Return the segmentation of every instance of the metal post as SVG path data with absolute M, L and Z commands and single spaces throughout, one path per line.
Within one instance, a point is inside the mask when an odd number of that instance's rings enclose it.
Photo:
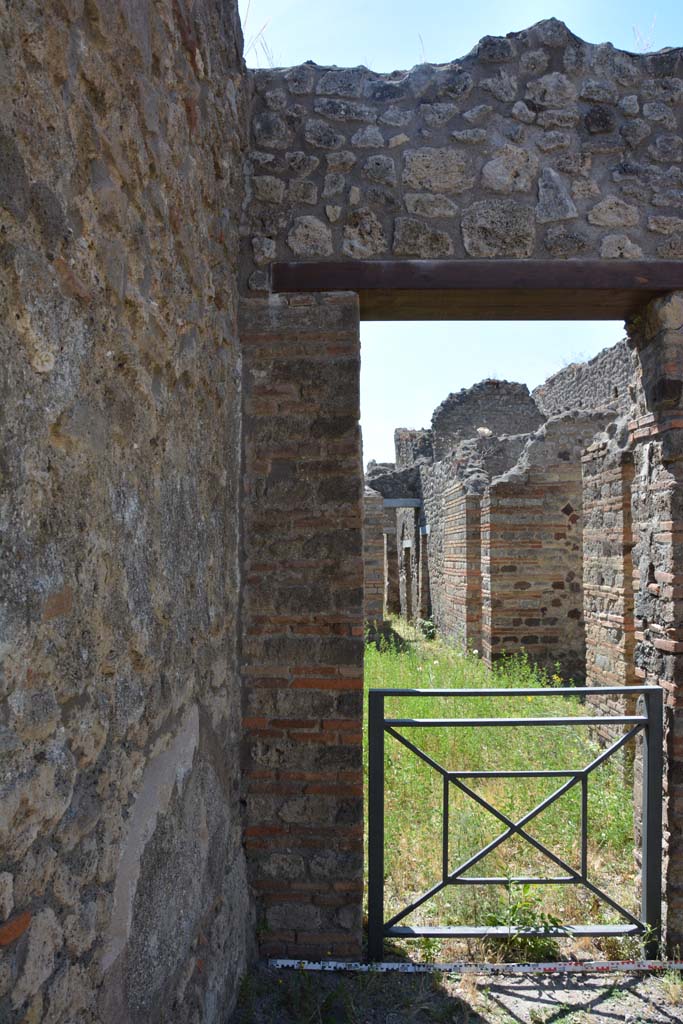
M 368 733 L 369 737 L 368 774 L 368 816 L 369 820 L 368 841 L 368 959 L 381 962 L 383 955 L 384 907 L 384 692 L 371 689 L 369 697 Z
M 443 797 L 442 820 L 442 880 L 445 885 L 448 881 L 449 865 L 449 780 L 447 775 L 443 775 Z
M 642 921 L 649 928 L 645 946 L 645 954 L 648 959 L 656 959 L 660 954 L 661 925 L 662 837 L 662 807 L 663 795 L 662 780 L 663 758 L 663 698 L 661 689 L 653 690 L 643 695 L 648 722 L 644 731 L 643 754 L 642 839 Z
M 588 865 L 588 777 L 585 773 L 582 775 L 581 788 L 581 877 L 584 881 L 587 879 Z

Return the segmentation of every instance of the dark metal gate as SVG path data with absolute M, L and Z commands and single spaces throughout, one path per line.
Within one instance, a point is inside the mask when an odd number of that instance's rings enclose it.
M 405 917 L 449 885 L 548 884 L 577 884 L 585 887 L 624 918 L 625 923 L 613 925 L 589 924 L 559 927 L 553 932 L 561 936 L 605 936 L 644 935 L 647 957 L 654 958 L 658 953 L 661 924 L 661 897 L 663 710 L 662 691 L 657 687 L 624 687 L 594 688 L 571 687 L 546 689 L 464 689 L 456 690 L 376 689 L 369 692 L 369 746 L 368 955 L 371 960 L 382 960 L 384 937 L 441 937 L 460 938 L 499 935 L 552 935 L 553 929 L 478 926 L 410 927 L 399 924 Z M 384 910 L 384 740 L 387 733 L 438 773 L 443 778 L 442 828 L 442 879 L 385 922 Z M 510 771 L 455 771 L 445 768 L 402 734 L 401 728 L 464 727 L 468 726 L 567 727 L 609 724 L 625 726 L 625 733 L 581 769 Z M 642 895 L 640 919 L 633 915 L 589 880 L 587 859 L 588 819 L 588 784 L 591 773 L 642 731 L 643 739 L 642 848 Z M 638 696 L 637 714 L 539 718 L 437 719 L 385 718 L 384 702 L 387 697 L 515 697 L 546 695 Z M 489 811 L 506 828 L 500 835 L 456 868 L 449 870 L 449 792 L 452 785 Z M 524 829 L 529 823 L 574 786 L 581 786 L 581 868 L 577 871 Z M 515 778 L 556 778 L 564 780 L 554 792 L 516 822 L 468 787 L 466 779 Z M 464 876 L 466 872 L 512 835 L 518 835 L 562 870 L 562 876 L 506 878 Z

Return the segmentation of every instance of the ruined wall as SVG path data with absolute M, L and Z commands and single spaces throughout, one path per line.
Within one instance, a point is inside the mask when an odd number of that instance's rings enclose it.
M 629 438 L 616 435 L 612 439 L 602 438 L 589 447 L 583 457 L 583 582 L 586 641 L 586 685 L 599 687 L 610 686 L 626 686 L 637 682 L 634 658 L 634 595 L 633 588 L 631 495 L 633 482 L 633 455 L 627 446 Z M 620 700 L 614 702 L 598 696 L 590 702 L 608 714 L 623 712 L 624 702 Z
M 437 407 L 432 417 L 432 434 L 435 459 L 444 459 L 463 439 L 476 437 L 478 428 L 485 428 L 496 435 L 505 434 L 513 435 L 533 433 L 546 419 L 539 411 L 525 384 L 488 379 L 450 395 Z
M 482 649 L 489 664 L 503 652 L 512 653 L 524 648 L 532 660 L 552 671 L 559 660 L 564 675 L 583 680 L 585 669 L 585 647 L 582 580 L 582 501 L 581 454 L 606 421 L 598 414 L 577 417 L 566 415 L 550 421 L 530 439 L 516 468 L 492 482 L 481 500 L 482 559 Z
M 363 537 L 364 589 L 364 623 L 381 623 L 384 617 L 385 583 L 385 547 L 384 526 L 385 518 L 382 495 L 366 486 L 363 501 Z
M 584 410 L 589 411 L 608 407 L 614 410 L 615 414 L 628 412 L 634 397 L 629 391 L 633 374 L 631 356 L 627 343 L 623 341 L 603 350 L 587 362 L 571 364 L 553 375 L 533 392 L 533 397 L 539 409 L 547 416 L 554 416 L 570 410 Z
M 399 508 L 396 512 L 398 561 L 399 569 L 399 594 L 401 614 L 410 621 L 420 618 L 420 597 L 419 590 L 420 568 L 420 510 L 415 508 Z
M 394 433 L 394 441 L 396 457 L 396 470 L 408 469 L 414 465 L 432 461 L 433 456 L 432 437 L 430 430 L 411 430 L 403 428 L 397 428 Z
M 437 612 L 436 595 L 433 591 L 434 619 L 442 633 L 458 642 L 464 648 L 479 651 L 481 643 L 482 594 L 481 585 L 481 527 L 480 508 L 481 496 L 477 493 L 469 492 L 457 481 L 445 490 L 444 497 L 444 532 L 443 599 Z
M 527 439 L 525 435 L 509 437 L 475 437 L 462 442 L 448 458 L 419 467 L 420 491 L 423 497 L 423 519 L 429 530 L 427 541 L 432 616 L 442 634 L 458 640 L 465 646 L 478 647 L 481 611 L 480 601 L 481 585 L 479 522 L 479 496 L 492 476 L 501 474 L 513 466 L 521 454 Z
M 398 561 L 396 509 L 385 509 L 383 530 L 384 540 L 384 559 L 385 577 L 384 606 L 385 616 L 400 614 L 399 568 Z
M 677 258 L 683 255 L 682 171 L 683 143 L 683 81 L 680 48 L 640 56 L 581 41 L 560 22 L 551 19 L 505 37 L 485 37 L 466 58 L 444 65 L 422 64 L 407 72 L 378 75 L 362 67 L 350 69 L 312 65 L 253 71 L 252 149 L 248 168 L 250 203 L 243 223 L 245 279 L 255 289 L 268 288 L 267 268 L 273 260 L 417 258 Z
M 243 762 L 247 791 L 246 843 L 251 881 L 258 895 L 259 935 L 261 953 L 314 958 L 360 955 L 363 877 L 362 720 L 363 612 L 362 487 L 359 406 L 360 351 L 357 295 L 303 295 L 242 302 L 239 329 L 244 352 L 244 458 L 243 669 L 246 711 Z
M 221 1020 L 230 1007 L 251 941 L 252 922 L 241 842 L 238 751 L 241 718 L 237 668 L 240 368 L 236 331 L 236 243 L 246 119 L 241 42 L 235 3 L 118 0 L 0 6 L 0 358 L 4 420 L 0 511 L 5 551 L 1 564 L 3 674 L 0 683 L 0 745 L 3 750 L 0 828 L 0 1017 L 3 1021 L 206 1022 Z

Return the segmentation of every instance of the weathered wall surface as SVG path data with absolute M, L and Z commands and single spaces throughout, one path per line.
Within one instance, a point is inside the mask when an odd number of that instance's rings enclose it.
M 259 898 L 259 938 L 262 953 L 315 958 L 360 955 L 363 854 L 362 751 L 363 578 L 361 454 L 359 420 L 359 333 L 357 296 L 343 294 L 247 300 L 241 304 L 240 333 L 244 355 L 244 486 L 243 669 L 246 709 L 243 763 L 247 789 L 246 842 L 251 880 Z
M 0 1017 L 5 1023 L 223 1021 L 245 962 L 252 927 L 241 842 L 238 756 L 240 713 L 236 660 L 240 367 L 236 335 L 236 241 L 246 123 L 240 31 L 233 2 L 87 2 L 0 5 L 0 372 L 3 410 L 2 499 L 0 743 L 4 756 L 0 786 Z
M 253 72 L 252 150 L 249 165 L 249 204 L 243 224 L 246 278 L 253 289 L 267 287 L 267 267 L 273 260 L 417 258 L 677 258 L 683 255 L 683 169 L 683 81 L 680 48 L 640 56 L 583 42 L 553 18 L 506 37 L 487 37 L 465 58 L 443 66 L 424 64 L 407 71 L 380 76 L 364 68 L 327 68 L 314 65 Z
M 679 292 L 651 303 L 638 322 L 629 325 L 629 335 L 636 357 L 638 399 L 634 417 L 629 426 L 634 452 L 634 484 L 632 493 L 633 555 L 635 599 L 635 662 L 638 681 L 662 687 L 665 692 L 665 822 L 664 885 L 667 896 L 667 937 L 670 950 L 683 942 L 683 786 L 681 782 L 683 758 L 683 719 L 681 715 L 681 686 L 683 679 L 683 592 L 680 581 L 683 570 L 683 448 L 680 431 L 683 426 L 683 293 Z
M 384 532 L 385 516 L 382 495 L 366 486 L 363 501 L 363 551 L 364 573 L 364 623 L 381 623 L 384 618 L 385 584 L 386 575 L 385 564 L 385 541 Z
M 571 364 L 555 374 L 533 391 L 533 397 L 539 409 L 547 416 L 555 416 L 571 410 L 592 410 L 610 408 L 614 410 L 615 415 L 628 412 L 634 400 L 631 386 L 633 373 L 631 355 L 626 340 L 604 350 L 587 362 Z
M 482 595 L 481 590 L 481 533 L 480 510 L 481 495 L 469 492 L 459 483 L 455 482 L 444 492 L 443 535 L 443 598 L 438 609 L 433 590 L 434 619 L 444 635 L 452 638 L 465 648 L 479 651 L 481 642 Z
M 394 433 L 394 441 L 396 456 L 396 461 L 395 465 L 397 470 L 406 469 L 418 464 L 431 462 L 433 458 L 433 448 L 431 431 L 422 429 L 412 430 L 404 428 L 397 428 Z
M 530 439 L 517 466 L 507 474 L 493 481 L 482 498 L 481 513 L 482 552 L 482 643 L 484 656 L 490 663 L 503 652 L 510 654 L 524 648 L 533 661 L 551 670 L 558 660 L 565 674 L 581 680 L 585 672 L 585 643 L 583 613 L 582 515 L 581 454 L 606 422 L 598 413 L 581 417 L 567 415 L 550 421 Z
M 383 533 L 384 537 L 384 566 L 385 574 L 384 607 L 385 615 L 400 614 L 399 568 L 398 563 L 397 536 L 397 518 L 395 509 L 385 509 Z
M 632 685 L 637 682 L 634 657 L 634 610 L 631 497 L 633 481 L 633 456 L 621 431 L 611 438 L 601 438 L 588 448 L 582 459 L 583 493 L 583 583 L 586 642 L 586 685 L 599 687 Z M 623 709 L 623 701 L 612 702 L 599 696 L 591 699 L 593 704 L 612 714 Z
M 539 411 L 525 384 L 488 379 L 480 382 L 471 387 L 449 395 L 435 410 L 432 419 L 432 434 L 435 460 L 442 459 L 449 455 L 461 440 L 476 437 L 478 428 L 484 428 L 496 435 L 505 434 L 512 435 L 533 433 L 546 419 Z
M 478 647 L 480 638 L 481 600 L 481 583 L 479 517 L 480 495 L 493 476 L 499 475 L 512 467 L 521 454 L 527 438 L 524 434 L 510 437 L 475 437 L 462 441 L 448 458 L 420 467 L 421 494 L 423 498 L 424 520 L 429 529 L 427 541 L 432 617 L 443 635 L 456 639 L 465 646 Z M 499 408 L 498 414 L 502 419 L 503 413 Z

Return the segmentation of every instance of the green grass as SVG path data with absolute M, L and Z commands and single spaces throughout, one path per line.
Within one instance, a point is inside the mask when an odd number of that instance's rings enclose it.
M 441 879 L 442 777 L 390 736 L 385 739 L 385 914 L 390 916 Z M 586 726 L 517 728 L 497 726 L 455 729 L 404 727 L 403 734 L 448 770 L 520 769 L 580 769 L 601 752 Z M 366 647 L 365 688 L 538 688 L 562 684 L 557 673 L 549 679 L 523 656 L 507 659 L 491 672 L 475 654 L 464 654 L 438 640 L 430 642 L 401 630 L 412 639 L 406 645 L 370 644 Z M 621 922 L 620 916 L 582 887 L 571 885 L 535 886 L 523 893 L 517 886 L 449 886 L 401 922 L 416 925 L 513 923 L 521 903 L 527 916 L 541 923 L 555 917 L 564 923 Z M 624 759 L 616 754 L 590 776 L 588 810 L 589 832 L 589 878 L 633 912 L 636 908 L 632 791 L 624 776 Z M 579 698 L 540 694 L 531 696 L 448 698 L 386 698 L 386 717 L 422 718 L 576 717 L 587 713 Z M 451 785 L 449 799 L 449 867 L 451 871 L 505 829 L 490 813 Z M 530 823 L 527 831 L 571 866 L 580 869 L 580 786 L 576 786 Z M 468 780 L 469 786 L 515 821 L 561 785 L 563 779 Z M 467 873 L 479 876 L 554 876 L 564 872 L 522 839 L 513 836 Z

